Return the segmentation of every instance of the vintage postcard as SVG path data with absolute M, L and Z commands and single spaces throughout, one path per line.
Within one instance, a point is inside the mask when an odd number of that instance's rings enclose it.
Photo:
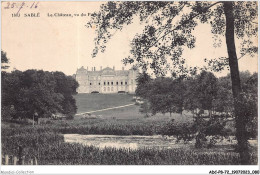
M 114 174 L 118 173 L 175 174 L 259 174 L 258 145 L 258 1 L 1 1 L 1 174 Z M 116 165 L 136 165 L 132 166 L 114 166 Z

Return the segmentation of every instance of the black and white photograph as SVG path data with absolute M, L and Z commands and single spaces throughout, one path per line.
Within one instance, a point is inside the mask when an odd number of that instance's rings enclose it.
M 190 174 L 259 174 L 258 147 L 258 14 L 259 5 L 257 1 L 1 1 L 1 174 L 70 174 L 142 173 L 151 174 L 155 173 Z M 204 170 L 197 167 L 206 167 Z

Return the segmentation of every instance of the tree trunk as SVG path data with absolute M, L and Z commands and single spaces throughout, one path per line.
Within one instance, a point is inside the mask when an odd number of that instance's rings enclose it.
M 226 42 L 229 60 L 230 72 L 231 73 L 232 89 L 234 101 L 234 106 L 236 132 L 236 136 L 238 143 L 237 145 L 240 156 L 241 164 L 249 164 L 249 156 L 248 143 L 246 133 L 246 117 L 244 114 L 243 109 L 242 98 L 241 91 L 242 93 L 241 87 L 239 71 L 236 50 L 234 34 L 234 25 L 233 6 L 233 2 L 223 2 L 224 7 L 224 11 L 226 18 Z

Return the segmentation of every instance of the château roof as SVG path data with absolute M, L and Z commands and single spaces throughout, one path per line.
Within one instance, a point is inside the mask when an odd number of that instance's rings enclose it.
M 108 67 L 107 67 L 103 69 L 102 68 L 101 74 L 104 75 L 115 75 L 115 70 L 112 69 Z
M 77 69 L 77 73 L 76 74 L 80 73 L 81 74 L 85 74 L 91 76 L 96 76 L 107 75 L 122 76 L 127 76 L 129 74 L 129 70 L 115 70 L 109 67 L 107 67 L 101 70 L 97 71 L 88 71 L 88 69 L 86 69 L 82 66 L 81 68 Z
M 101 70 L 104 71 L 108 71 L 106 70 L 110 71 L 110 70 L 114 71 L 112 68 L 108 67 L 105 68 Z
M 86 70 L 83 65 L 80 69 L 77 70 Z
M 124 76 L 128 75 L 129 71 L 127 70 L 119 70 L 117 71 L 116 72 L 116 76 Z
M 99 76 L 100 75 L 100 71 L 87 71 L 87 74 L 91 76 Z

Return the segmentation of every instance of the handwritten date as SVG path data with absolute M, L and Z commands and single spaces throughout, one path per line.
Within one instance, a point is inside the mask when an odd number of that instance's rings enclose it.
M 26 8 L 30 9 L 34 9 L 38 8 L 39 2 L 8 2 L 7 2 L 5 7 L 4 5 L 4 9 L 13 9 L 15 8 L 19 10 L 15 13 L 17 14 L 22 10 L 20 9 Z

